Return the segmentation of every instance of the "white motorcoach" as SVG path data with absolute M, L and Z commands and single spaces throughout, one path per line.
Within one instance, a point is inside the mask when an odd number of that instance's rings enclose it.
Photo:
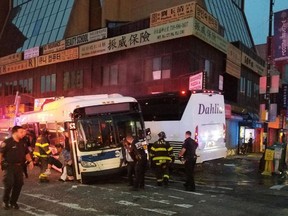
M 205 161 L 226 157 L 227 151 L 225 144 L 225 132 L 226 128 L 225 119 L 225 107 L 223 95 L 217 92 L 211 91 L 194 92 L 187 91 L 168 93 L 163 93 L 152 95 L 145 97 L 137 98 L 138 102 L 140 103 L 146 127 L 151 129 L 151 137 L 150 144 L 157 140 L 157 135 L 160 131 L 164 131 L 166 133 L 167 139 L 174 148 L 174 153 L 176 157 L 175 163 L 181 163 L 177 158 L 180 150 L 185 139 L 185 132 L 189 130 L 192 134 L 192 138 L 196 140 L 199 145 L 196 153 L 198 156 L 197 163 L 201 163 Z

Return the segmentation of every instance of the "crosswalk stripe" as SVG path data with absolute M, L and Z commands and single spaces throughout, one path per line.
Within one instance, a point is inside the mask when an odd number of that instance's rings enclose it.
M 270 189 L 279 190 L 280 190 L 287 185 L 275 185 L 271 187 L 270 188 Z

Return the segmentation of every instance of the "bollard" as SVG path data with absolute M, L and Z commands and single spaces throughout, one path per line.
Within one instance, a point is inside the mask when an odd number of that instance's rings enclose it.
M 270 176 L 272 175 L 273 167 L 274 154 L 274 150 L 270 149 L 267 148 L 265 151 L 265 169 L 262 173 L 262 175 L 266 175 Z

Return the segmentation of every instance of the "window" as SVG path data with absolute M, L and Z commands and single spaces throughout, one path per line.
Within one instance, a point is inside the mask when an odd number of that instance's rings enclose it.
M 162 57 L 156 57 L 152 59 L 146 59 L 144 63 L 144 79 L 145 81 L 154 80 L 166 79 L 171 78 L 171 56 L 164 56 Z
M 79 89 L 83 88 L 83 72 L 84 71 L 81 70 L 77 71 L 65 72 L 64 75 L 63 89 L 65 90 L 72 89 Z
M 113 65 L 109 66 L 104 66 L 102 70 L 102 85 L 104 86 L 113 85 L 117 85 L 119 84 L 118 79 L 119 73 L 119 69 L 118 65 Z
M 246 88 L 245 82 L 245 78 L 243 77 L 241 77 L 240 82 L 240 93 L 245 94 L 245 86 Z
M 56 74 L 50 74 L 52 75 L 41 76 L 41 93 L 49 92 L 53 92 L 56 91 Z
M 18 87 L 18 91 L 21 93 L 32 93 L 33 87 L 33 80 L 32 78 L 28 78 L 30 79 L 19 80 Z
M 247 80 L 247 96 L 250 97 L 252 96 L 252 81 L 251 80 Z

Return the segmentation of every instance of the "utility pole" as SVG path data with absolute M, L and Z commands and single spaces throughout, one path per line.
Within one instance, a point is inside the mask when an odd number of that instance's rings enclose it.
M 275 0 L 270 0 L 269 15 L 269 25 L 267 41 L 267 73 L 266 92 L 265 98 L 266 100 L 266 109 L 268 114 L 268 118 L 264 126 L 264 133 L 266 129 L 267 135 L 267 145 L 269 142 L 269 130 L 268 125 L 270 114 L 270 110 L 271 98 L 270 94 L 271 82 L 271 73 L 270 75 L 271 67 L 272 63 L 273 65 L 272 52 L 272 30 L 273 12 L 273 7 Z

